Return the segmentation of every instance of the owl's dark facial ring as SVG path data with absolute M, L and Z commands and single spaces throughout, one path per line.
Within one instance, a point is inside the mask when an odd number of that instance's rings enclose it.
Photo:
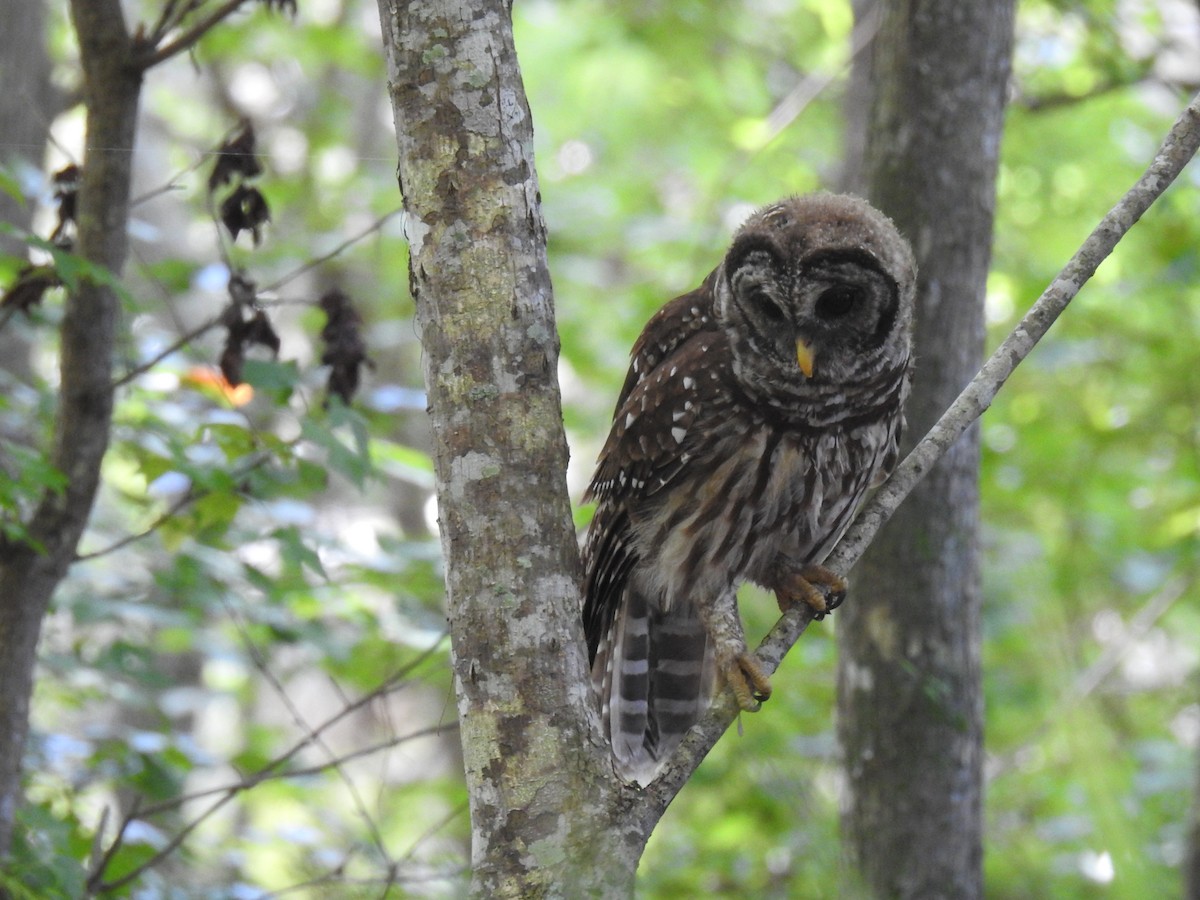
M 756 370 L 793 383 L 815 379 L 827 382 L 851 381 L 864 358 L 878 352 L 893 332 L 899 304 L 898 286 L 871 254 L 855 251 L 826 251 L 803 258 L 788 268 L 768 240 L 757 236 L 735 247 L 729 257 L 737 265 L 728 269 L 729 292 L 723 305 L 725 323 L 734 337 L 733 348 L 743 371 Z
M 761 247 L 755 247 L 740 256 L 740 266 L 729 270 L 729 289 L 721 314 L 739 346 L 735 350 L 735 356 L 744 356 L 748 359 L 771 360 L 774 367 L 791 365 L 800 374 L 795 355 L 796 321 L 782 274 L 783 270 L 774 254 Z
M 870 257 L 822 261 L 802 266 L 795 281 L 800 331 L 805 332 L 812 330 L 814 338 L 819 338 L 833 346 L 841 346 L 850 351 L 861 353 L 878 350 L 893 332 L 900 301 L 897 283 L 880 269 L 875 261 Z

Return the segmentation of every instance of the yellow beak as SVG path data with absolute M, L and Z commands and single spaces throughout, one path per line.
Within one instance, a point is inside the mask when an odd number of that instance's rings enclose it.
M 808 378 L 812 378 L 814 357 L 811 347 L 802 339 L 797 339 L 796 343 L 797 359 L 799 367 L 804 375 Z

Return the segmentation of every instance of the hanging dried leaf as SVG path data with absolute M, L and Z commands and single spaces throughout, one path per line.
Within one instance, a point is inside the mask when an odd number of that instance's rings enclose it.
M 217 152 L 217 160 L 208 181 L 208 190 L 210 195 L 220 186 L 230 182 L 237 176 L 248 179 L 258 176 L 263 170 L 255 151 L 256 140 L 253 127 L 249 121 L 244 121 L 239 131 L 221 145 Z
M 321 361 L 331 367 L 327 388 L 331 395 L 338 395 L 348 406 L 360 385 L 360 366 L 371 363 L 366 354 L 366 346 L 361 334 L 361 317 L 345 294 L 335 289 L 325 294 L 318 304 L 326 314 L 327 321 L 320 334 L 326 345 Z
M 256 299 L 256 288 L 254 282 L 236 273 L 230 280 L 229 287 L 231 301 L 222 315 L 222 323 L 227 331 L 226 341 L 219 361 L 220 370 L 228 383 L 235 387 L 243 383 L 242 374 L 248 345 L 260 345 L 268 348 L 273 355 L 278 355 L 282 342 L 264 310 L 256 308 L 248 320 L 244 315 L 244 310 L 251 307 Z
M 52 267 L 26 265 L 19 271 L 15 280 L 0 297 L 0 308 L 11 307 L 28 315 L 33 306 L 41 303 L 45 292 L 62 284 L 61 280 Z
M 258 309 L 250 320 L 244 323 L 244 339 L 246 343 L 262 345 L 270 349 L 273 354 L 278 354 L 281 346 L 281 341 L 268 318 L 264 310 Z
M 257 189 L 243 184 L 238 186 L 222 203 L 220 209 L 220 219 L 235 241 L 242 230 L 250 230 L 255 247 L 260 243 L 262 226 L 270 220 L 269 208 L 265 199 Z
M 235 387 L 243 383 L 242 374 L 245 358 L 245 349 L 244 344 L 231 329 L 227 336 L 226 342 L 219 360 L 219 367 L 223 376 L 228 384 Z

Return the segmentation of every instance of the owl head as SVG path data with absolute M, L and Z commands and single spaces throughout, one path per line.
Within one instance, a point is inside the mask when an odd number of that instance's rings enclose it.
M 846 195 L 819 194 L 785 199 L 754 212 L 738 231 L 723 262 L 716 286 L 716 314 L 730 340 L 735 375 L 748 391 L 777 405 L 810 400 L 870 383 L 883 372 L 908 363 L 917 268 L 910 247 L 889 219 L 862 199 Z

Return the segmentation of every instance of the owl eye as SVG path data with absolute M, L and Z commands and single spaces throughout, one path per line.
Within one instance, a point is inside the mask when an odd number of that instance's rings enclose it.
M 755 290 L 751 296 L 751 301 L 761 312 L 766 320 L 775 324 L 783 324 L 786 319 L 785 313 L 769 296 L 764 290 Z
M 818 297 L 815 308 L 815 312 L 818 317 L 824 319 L 835 319 L 843 317 L 852 311 L 863 296 L 863 290 L 857 286 L 847 285 L 839 285 L 827 289 Z

